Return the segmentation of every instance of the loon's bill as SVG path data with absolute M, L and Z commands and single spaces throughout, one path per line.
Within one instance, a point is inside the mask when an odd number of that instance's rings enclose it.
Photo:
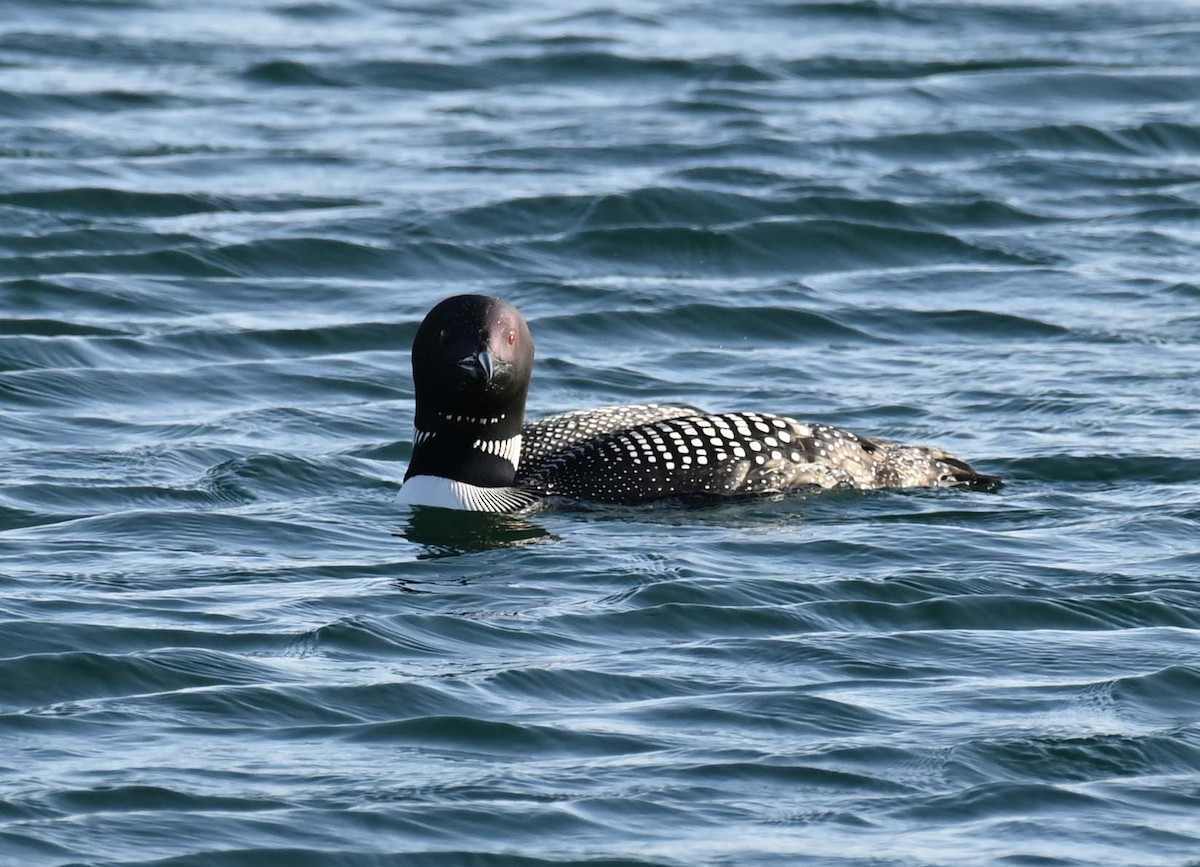
M 402 503 L 472 511 L 510 512 L 528 508 L 549 495 L 603 503 L 636 504 L 658 499 L 773 494 L 799 488 L 996 487 L 1001 479 L 978 472 L 967 463 L 935 447 L 907 445 L 767 413 L 743 412 L 709 414 L 687 406 L 645 405 L 609 406 L 566 413 L 526 425 L 524 415 L 535 350 L 527 323 L 514 306 L 499 298 L 462 294 L 440 302 L 425 317 L 414 340 L 412 358 L 416 403 L 413 454 L 398 497 Z

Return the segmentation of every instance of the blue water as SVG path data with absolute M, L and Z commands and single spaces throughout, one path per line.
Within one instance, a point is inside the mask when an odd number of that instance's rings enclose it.
M 1127 865 L 1200 865 L 1200 283 L 1200 13 L 1194 3 L 913 0 L 454 3 L 6 0 L 0 19 L 0 863 L 7 865 L 288 865 Z M 715 410 L 761 409 L 947 449 L 1008 480 L 1000 492 L 850 492 L 703 508 L 556 508 L 513 520 L 409 513 L 393 501 L 412 445 L 408 344 L 427 308 L 462 291 L 504 295 L 525 311 L 539 347 L 530 416 L 616 402 L 681 401 Z

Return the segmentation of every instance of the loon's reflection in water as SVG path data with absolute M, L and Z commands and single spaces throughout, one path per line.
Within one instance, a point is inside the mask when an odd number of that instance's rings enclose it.
M 422 551 L 418 555 L 418 559 L 431 559 L 519 546 L 558 538 L 543 528 L 519 516 L 481 512 L 471 512 L 419 506 L 412 508 L 405 528 L 394 534 L 422 547 Z

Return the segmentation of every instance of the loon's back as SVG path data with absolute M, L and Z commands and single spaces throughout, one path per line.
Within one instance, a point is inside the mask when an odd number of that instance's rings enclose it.
M 564 414 L 525 426 L 523 442 L 535 445 L 529 457 L 523 454 L 516 476 L 518 486 L 543 496 L 557 495 L 591 501 L 629 504 L 670 497 L 758 495 L 779 493 L 798 488 L 851 488 L 866 489 L 931 486 L 994 486 L 999 479 L 976 472 L 970 465 L 934 447 L 904 445 L 776 415 L 752 412 L 707 414 L 686 408 L 649 405 L 605 408 Z M 565 427 L 569 432 L 593 430 L 573 438 L 562 435 Z

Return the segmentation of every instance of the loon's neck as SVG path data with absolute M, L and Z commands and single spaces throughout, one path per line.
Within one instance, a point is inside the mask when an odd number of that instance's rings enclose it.
M 514 412 L 497 412 L 490 415 L 467 415 L 443 409 L 427 409 L 419 407 L 416 415 L 412 456 L 404 480 L 419 476 L 431 476 L 481 487 L 505 487 L 513 484 L 520 458 L 523 406 Z
M 402 503 L 470 511 L 509 512 L 526 508 L 537 501 L 537 496 L 513 486 L 520 458 L 523 412 L 517 412 L 514 417 L 507 413 L 484 417 L 473 417 L 450 413 L 429 415 L 418 413 L 413 452 L 398 498 Z

